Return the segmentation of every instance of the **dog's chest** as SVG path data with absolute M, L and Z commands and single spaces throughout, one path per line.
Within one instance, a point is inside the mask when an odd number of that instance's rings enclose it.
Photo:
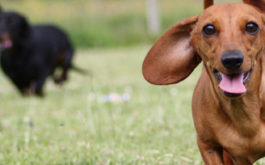
M 33 65 L 32 65 L 30 60 L 26 58 L 20 57 L 14 57 L 8 55 L 10 54 L 3 54 L 1 57 L 1 66 L 6 74 L 11 76 L 14 77 L 18 77 L 23 76 L 25 79 L 28 75 L 29 77 L 31 72 L 32 73 L 34 72 L 34 68 L 31 66 L 35 66 Z
M 264 156 L 265 156 L 265 126 L 263 125 L 258 129 L 256 131 L 256 135 L 247 137 L 248 136 L 244 136 L 232 127 L 227 127 L 227 128 L 222 130 L 222 129 L 217 132 L 216 133 L 219 143 L 228 151 L 234 156 L 244 156 L 248 155 L 250 157 L 254 160 L 258 159 Z

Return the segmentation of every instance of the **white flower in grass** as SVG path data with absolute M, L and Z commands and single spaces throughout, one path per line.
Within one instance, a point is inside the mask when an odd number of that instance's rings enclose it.
M 173 157 L 173 154 L 172 153 L 169 153 L 165 154 L 165 157 Z
M 131 97 L 130 96 L 128 93 L 126 93 L 122 95 L 121 100 L 124 101 L 129 101 Z
M 128 101 L 130 100 L 130 95 L 128 93 L 122 94 L 124 95 L 120 95 L 117 93 L 109 93 L 111 94 L 101 97 L 100 101 L 103 102 L 107 102 L 118 103 Z
M 34 126 L 34 124 L 29 117 L 24 117 L 24 122 L 28 124 L 30 128 L 33 128 Z
M 25 132 L 24 135 L 25 140 L 24 138 L 25 141 L 25 145 L 28 146 L 30 139 L 30 133 L 29 132 Z
M 24 117 L 24 122 L 29 123 L 30 122 L 30 118 L 28 117 Z
M 173 87 L 170 91 L 171 96 L 172 95 L 176 95 L 178 92 L 178 90 L 174 88 Z
M 141 160 L 145 160 L 144 156 L 138 155 L 137 155 L 136 159 Z
M 95 98 L 95 94 L 93 93 L 89 93 L 89 96 L 88 96 L 90 100 L 94 100 Z
M 114 93 L 110 94 L 108 97 L 110 102 L 120 102 L 121 101 L 121 97 L 118 95 L 120 94 Z
M 86 147 L 88 150 L 91 146 L 90 143 L 87 143 Z
M 130 131 L 129 134 L 130 137 L 133 137 L 135 135 L 133 131 Z

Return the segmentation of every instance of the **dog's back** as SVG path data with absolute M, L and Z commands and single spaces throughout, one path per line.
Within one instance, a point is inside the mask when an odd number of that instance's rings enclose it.
M 50 68 L 56 67 L 56 62 L 57 64 L 59 59 L 62 55 L 63 54 L 67 54 L 67 53 L 72 55 L 73 51 L 73 49 L 69 40 L 65 32 L 58 28 L 58 27 L 51 25 L 37 25 L 32 27 L 32 43 L 31 41 L 32 47 L 30 48 L 33 48 L 35 52 L 31 55 L 35 56 L 41 60 L 45 59 L 43 62 L 45 63 L 45 67 L 52 67 Z
M 37 43 L 46 45 L 53 48 L 56 52 L 60 51 L 64 51 L 73 50 L 73 49 L 69 40 L 65 32 L 53 25 L 37 25 L 32 27 L 33 37 L 34 41 Z

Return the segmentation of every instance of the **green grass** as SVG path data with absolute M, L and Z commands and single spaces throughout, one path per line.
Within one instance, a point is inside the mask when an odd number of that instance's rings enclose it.
M 117 165 L 156 164 L 201 165 L 201 158 L 196 143 L 196 137 L 191 114 L 191 102 L 192 92 L 199 75 L 200 67 L 190 77 L 180 84 L 168 86 L 154 86 L 147 83 L 141 75 L 141 64 L 149 47 L 134 47 L 132 48 L 102 49 L 79 50 L 76 57 L 75 63 L 91 72 L 87 77 L 71 71 L 69 81 L 61 87 L 55 86 L 50 79 L 46 86 L 46 97 L 42 99 L 35 97 L 21 97 L 4 75 L 0 76 L 0 159 L 0 165 L 12 164 L 31 165 L 55 164 L 92 165 Z M 130 95 L 129 101 L 119 102 L 119 95 Z M 116 102 L 108 102 L 104 100 L 111 93 Z

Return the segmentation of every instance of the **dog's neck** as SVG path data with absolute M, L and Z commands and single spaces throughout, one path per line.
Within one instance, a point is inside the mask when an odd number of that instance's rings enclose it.
M 261 103 L 259 88 L 261 83 L 260 78 L 261 80 L 261 68 L 256 68 L 255 72 L 259 73 L 258 74 L 254 76 L 250 83 L 254 83 L 254 85 L 248 85 L 249 89 L 246 94 L 238 98 L 229 98 L 225 96 L 216 88 L 215 88 L 212 83 L 210 88 L 212 97 L 209 98 L 222 98 L 220 99 L 214 99 L 212 103 L 214 105 L 212 106 L 217 105 L 216 110 L 220 112 L 217 113 L 223 113 L 223 116 L 225 116 L 225 120 L 226 122 L 230 122 L 236 129 L 239 133 L 246 137 L 250 137 L 256 135 L 261 126 L 261 113 L 262 101 Z M 265 90 L 264 91 L 264 95 L 263 99 L 265 104 Z M 264 73 L 263 79 L 265 80 L 265 75 Z M 265 85 L 265 81 L 264 80 L 264 85 Z M 265 86 L 264 87 L 263 89 L 265 89 Z M 265 63 L 264 66 L 265 68 Z M 265 116 L 265 111 L 264 114 Z
M 259 100 L 258 95 L 250 95 L 248 94 L 238 99 L 222 100 L 220 104 L 220 108 L 228 117 L 230 121 L 233 125 L 238 131 L 241 134 L 247 137 L 255 135 L 259 129 L 261 121 L 260 116 L 260 110 L 261 108 Z

